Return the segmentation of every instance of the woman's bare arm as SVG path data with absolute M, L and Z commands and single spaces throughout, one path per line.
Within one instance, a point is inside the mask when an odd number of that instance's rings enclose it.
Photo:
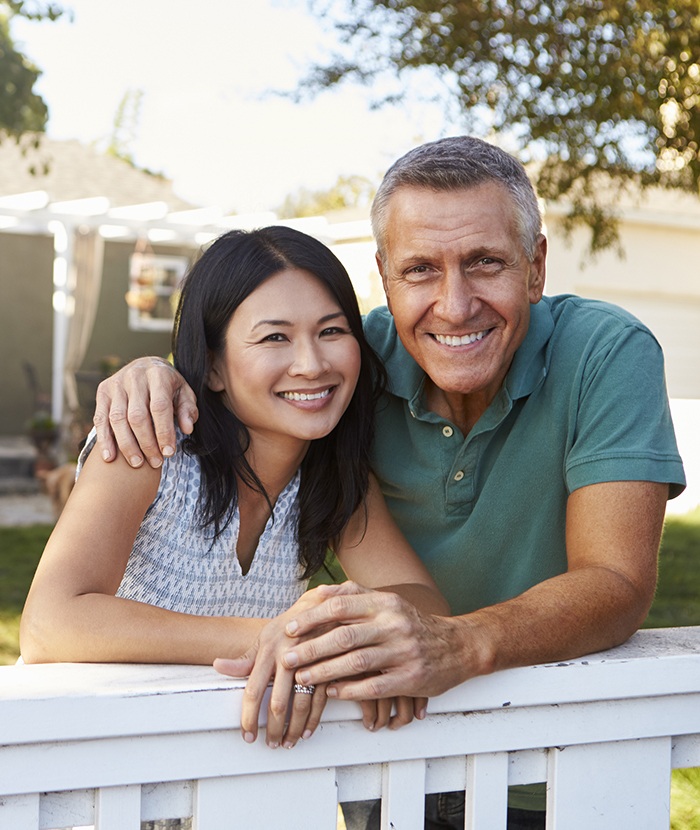
M 193 616 L 114 596 L 123 576 L 136 534 L 147 509 L 155 497 L 161 472 L 147 465 L 133 470 L 121 456 L 111 465 L 104 464 L 92 451 L 45 549 L 28 596 L 21 622 L 21 649 L 25 662 L 133 662 L 210 664 L 216 656 L 239 654 L 251 645 L 268 620 Z

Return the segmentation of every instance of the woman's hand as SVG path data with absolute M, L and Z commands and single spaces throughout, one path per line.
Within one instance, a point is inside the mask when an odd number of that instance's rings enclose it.
M 368 700 L 360 701 L 362 712 L 362 723 L 370 731 L 375 731 L 388 726 L 390 730 L 395 730 L 409 723 L 415 718 L 421 720 L 425 718 L 427 711 L 427 698 L 398 697 L 375 700 Z
M 309 739 L 318 725 L 327 699 L 325 683 L 317 685 L 312 693 L 305 693 L 304 689 L 313 687 L 300 686 L 298 691 L 293 690 L 296 683 L 293 670 L 283 664 L 282 657 L 289 647 L 290 639 L 286 629 L 289 622 L 301 612 L 312 608 L 325 600 L 318 588 L 307 592 L 287 611 L 270 621 L 261 632 L 255 644 L 241 658 L 231 659 L 220 658 L 214 661 L 214 668 L 221 673 L 234 677 L 249 677 L 244 693 L 241 717 L 241 728 L 244 741 L 251 743 L 257 739 L 260 711 L 268 685 L 273 682 L 267 709 L 266 743 L 273 748 L 280 746 L 291 749 L 300 738 Z M 291 638 L 293 644 L 301 641 L 296 638 Z

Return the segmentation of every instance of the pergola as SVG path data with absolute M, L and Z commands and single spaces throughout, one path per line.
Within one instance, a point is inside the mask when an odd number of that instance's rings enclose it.
M 114 207 L 108 198 L 101 196 L 65 201 L 51 201 L 46 191 L 37 190 L 0 197 L 0 232 L 45 235 L 53 238 L 53 331 L 51 395 L 53 420 L 60 424 L 63 420 L 66 389 L 75 388 L 75 372 L 84 357 L 92 331 L 101 286 L 103 245 L 105 240 L 140 241 L 161 245 L 201 247 L 228 230 L 254 228 L 280 224 L 296 227 L 330 246 L 340 243 L 372 239 L 368 219 L 333 224 L 321 216 L 280 221 L 273 212 L 228 215 L 218 207 L 208 207 L 172 212 L 166 202 L 160 201 Z

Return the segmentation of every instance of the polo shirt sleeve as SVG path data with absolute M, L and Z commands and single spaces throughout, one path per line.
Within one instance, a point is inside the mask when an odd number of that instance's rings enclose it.
M 571 431 L 573 438 L 565 463 L 565 477 L 569 492 L 591 484 L 609 481 L 650 481 L 670 484 L 669 498 L 677 497 L 686 485 L 681 458 L 678 453 L 666 390 L 662 349 L 653 336 L 644 326 L 629 324 L 600 338 L 584 357 L 579 365 L 580 383 L 574 385 L 579 397 L 570 410 L 575 413 Z

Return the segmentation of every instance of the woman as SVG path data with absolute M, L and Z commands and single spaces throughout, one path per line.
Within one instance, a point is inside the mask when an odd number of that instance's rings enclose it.
M 191 439 L 179 435 L 178 452 L 159 469 L 129 467 L 123 460 L 107 465 L 90 455 L 46 548 L 28 596 L 21 625 L 21 648 L 25 662 L 64 661 L 210 663 L 216 658 L 241 655 L 260 639 L 280 654 L 291 645 L 283 627 L 301 609 L 323 600 L 323 591 L 304 593 L 309 577 L 322 566 L 327 548 L 332 547 L 350 578 L 372 588 L 388 586 L 430 612 L 448 613 L 429 575 L 396 528 L 368 471 L 373 413 L 383 371 L 363 337 L 359 311 L 350 280 L 337 258 L 323 244 L 293 229 L 274 227 L 252 232 L 231 232 L 212 243 L 185 279 L 176 318 L 173 349 L 176 366 L 199 396 L 200 415 Z M 293 685 L 293 675 L 278 663 L 268 713 L 267 744 L 291 746 L 314 731 L 325 702 L 325 690 Z M 386 724 L 390 715 L 385 703 L 364 705 L 363 720 L 370 729 Z M 242 727 L 245 740 L 256 740 L 258 701 L 244 707 Z M 413 702 L 399 701 L 397 725 L 413 717 Z M 293 704 L 287 724 L 287 706 L 294 687 Z

